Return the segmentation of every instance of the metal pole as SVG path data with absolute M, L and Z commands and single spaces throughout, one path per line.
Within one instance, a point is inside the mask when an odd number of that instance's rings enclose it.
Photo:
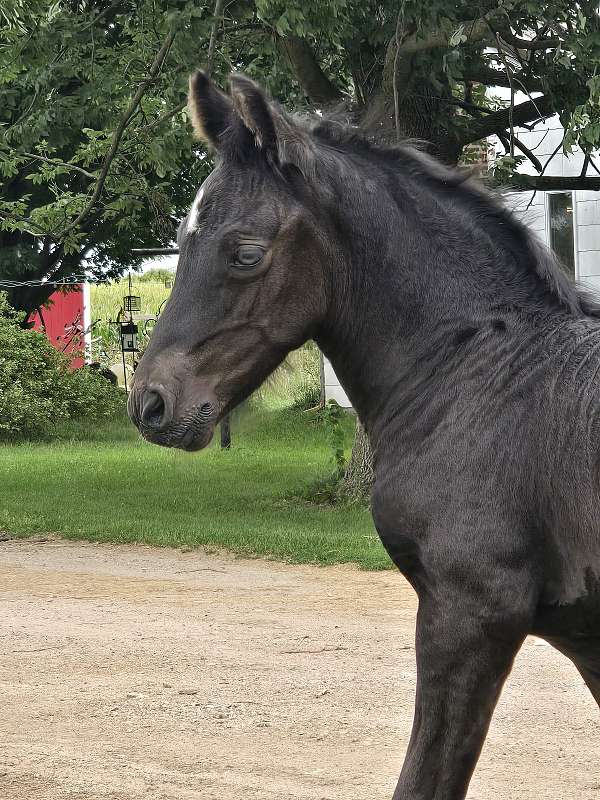
M 319 350 L 320 391 L 319 406 L 321 410 L 325 408 L 326 400 L 325 373 L 324 368 L 324 357 L 323 353 Z
M 119 326 L 119 332 L 122 354 L 123 376 L 126 394 L 128 394 L 128 387 L 127 382 L 126 367 L 125 352 L 123 348 L 123 339 L 122 335 L 121 326 Z
M 228 413 L 222 420 L 220 426 L 220 435 L 221 449 L 230 449 L 231 445 L 230 415 Z
M 174 247 L 172 248 L 135 248 L 130 251 L 134 254 L 141 256 L 164 255 L 175 255 L 179 254 L 179 247 Z

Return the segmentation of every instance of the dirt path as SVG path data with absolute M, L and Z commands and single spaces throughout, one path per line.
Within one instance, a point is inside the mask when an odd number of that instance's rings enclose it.
M 415 603 L 412 591 L 397 573 L 364 573 L 348 567 L 320 569 L 138 547 L 115 547 L 53 541 L 0 543 L 0 800 L 136 800 L 140 799 L 267 800 L 390 800 L 410 729 L 415 676 L 413 641 Z M 597 800 L 600 795 L 600 715 L 573 667 L 546 645 L 532 640 L 526 643 L 500 704 L 469 796 L 470 800 Z

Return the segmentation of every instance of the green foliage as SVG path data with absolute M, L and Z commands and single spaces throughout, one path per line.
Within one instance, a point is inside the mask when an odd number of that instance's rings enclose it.
M 272 408 L 292 408 L 300 410 L 307 410 L 312 409 L 320 403 L 320 354 L 318 348 L 314 342 L 310 341 L 289 354 L 283 363 L 254 394 L 252 399 L 253 403 L 263 403 Z
M 122 414 L 125 408 L 125 398 L 124 393 L 95 371 L 84 367 L 79 369 L 62 371 L 59 397 L 63 398 L 66 406 L 69 419 L 85 419 L 86 423 L 113 418 Z
M 328 442 L 331 450 L 336 480 L 343 475 L 346 466 L 345 445 L 345 439 L 343 421 L 347 419 L 347 414 L 341 406 L 334 400 L 329 400 L 322 413 L 322 416 Z
M 291 399 L 291 407 L 302 410 L 308 410 L 318 406 L 321 400 L 320 357 L 320 353 L 315 343 L 311 341 L 297 351 L 291 362 L 292 374 L 289 384 Z
M 153 268 L 135 277 L 138 283 L 155 283 L 172 284 L 174 280 L 174 272 L 166 268 Z
M 56 423 L 67 419 L 84 417 L 89 421 L 110 417 L 123 410 L 124 400 L 123 395 L 101 376 L 85 368 L 73 371 L 69 369 L 68 362 L 49 342 L 43 334 L 21 328 L 18 324 L 18 318 L 6 303 L 5 296 L 0 293 L 0 438 L 12 438 L 19 436 L 38 436 L 51 432 Z
M 496 86 L 490 68 L 496 72 L 503 86 L 508 86 L 511 77 L 518 92 L 547 94 L 573 140 L 587 147 L 600 145 L 600 80 L 597 75 L 600 64 L 600 20 L 597 5 L 579 0 L 543 0 L 482 2 L 440 0 L 424 3 L 420 0 L 386 0 L 377 3 L 348 0 L 328 0 L 318 3 L 306 3 L 301 0 L 259 0 L 256 4 L 259 18 L 280 37 L 298 36 L 309 42 L 327 77 L 355 104 L 368 106 L 381 90 L 389 92 L 397 29 L 407 57 L 406 68 L 400 62 L 401 95 L 408 99 L 413 91 L 415 102 L 437 94 L 442 103 L 428 103 L 427 114 L 431 116 L 426 127 L 464 136 L 473 122 L 497 105 L 485 90 Z M 526 49 L 521 42 L 534 39 L 547 43 L 543 46 Z M 421 117 L 424 104 L 419 102 Z
M 182 102 L 185 98 L 188 71 L 195 66 L 188 59 L 209 36 L 212 21 L 206 7 L 195 2 L 163 2 L 159 8 L 150 0 L 105 3 L 58 0 L 50 5 L 39 2 L 13 5 L 0 19 L 0 277 L 18 279 L 80 274 L 83 257 L 93 250 L 94 256 L 85 266 L 98 276 L 115 277 L 142 259 L 131 255 L 133 247 L 168 245 L 173 240 L 178 219 L 182 217 L 208 168 L 204 153 L 196 153 Z M 155 78 L 146 84 L 151 65 L 170 33 L 176 34 Z M 34 293 L 14 291 L 13 298 L 25 307 L 36 306 Z M 140 87 L 146 87 L 139 103 L 131 108 L 132 100 Z M 104 169 L 107 177 L 97 198 L 93 197 Z M 120 126 L 125 125 L 115 154 L 110 156 Z
M 503 156 L 495 159 L 492 168 L 492 172 L 495 182 L 499 185 L 503 185 L 508 184 L 517 167 L 526 160 L 523 156 L 511 156 L 509 153 Z
M 203 147 L 193 142 L 185 108 L 187 73 L 204 62 L 213 30 L 217 40 L 213 71 L 221 83 L 231 70 L 242 70 L 266 84 L 273 95 L 291 109 L 318 109 L 341 100 L 354 119 L 395 139 L 393 76 L 397 72 L 400 134 L 429 140 L 445 158 L 458 160 L 465 145 L 492 133 L 505 133 L 510 123 L 490 88 L 512 84 L 521 92 L 535 94 L 548 113 L 557 111 L 567 131 L 566 148 L 578 144 L 586 150 L 600 145 L 600 18 L 596 5 L 579 0 L 457 0 L 401 0 L 325 0 L 316 4 L 297 0 L 262 0 L 226 3 L 221 18 L 213 19 L 214 3 L 195 0 L 57 0 L 53 2 L 8 0 L 0 13 L 0 277 L 23 278 L 72 275 L 81 271 L 83 264 L 97 276 L 116 277 L 142 260 L 132 255 L 131 248 L 171 244 L 175 230 L 212 163 Z M 43 288 L 15 290 L 10 297 L 25 309 L 45 300 Z M 517 163 L 503 162 L 498 168 L 507 179 Z M 545 114 L 534 109 L 524 121 L 532 123 Z M 401 46 L 396 54 L 396 32 Z
M 321 399 L 321 395 L 320 382 L 316 381 L 311 373 L 304 373 L 300 375 L 299 379 L 292 388 L 292 407 L 302 410 L 309 410 L 318 405 Z
M 330 400 L 319 414 L 317 420 L 323 430 L 328 447 L 329 459 L 329 471 L 303 487 L 300 497 L 310 503 L 325 506 L 335 505 L 339 506 L 356 504 L 360 506 L 367 507 L 369 503 L 369 496 L 362 494 L 350 494 L 343 485 L 343 480 L 348 464 L 348 442 L 352 440 L 355 427 L 354 417 L 346 411 L 334 400 Z

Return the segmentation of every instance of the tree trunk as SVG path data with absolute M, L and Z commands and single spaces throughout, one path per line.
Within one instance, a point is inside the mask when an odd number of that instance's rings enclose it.
M 46 303 L 55 290 L 53 283 L 40 286 L 23 286 L 8 290 L 8 302 L 16 311 L 25 312 L 22 327 L 28 327 L 27 320 L 31 314 Z
M 8 301 L 15 310 L 26 313 L 23 319 L 23 327 L 28 327 L 27 320 L 32 313 L 45 304 L 56 289 L 53 279 L 59 282 L 74 275 L 80 275 L 83 271 L 81 263 L 88 251 L 85 247 L 81 252 L 64 255 L 62 246 L 57 247 L 51 254 L 44 249 L 38 252 L 23 248 L 20 254 L 20 260 L 26 264 L 27 269 L 11 269 L 15 260 L 14 247 L 11 249 L 0 241 L 0 278 L 24 282 L 20 285 L 7 290 Z M 26 281 L 40 281 L 49 279 L 40 285 L 26 285 Z M 5 274 L 2 267 L 5 263 L 9 266 Z
M 368 438 L 360 422 L 357 417 L 355 437 L 352 454 L 341 482 L 340 489 L 342 494 L 355 498 L 369 498 L 373 479 L 373 465 L 372 454 Z

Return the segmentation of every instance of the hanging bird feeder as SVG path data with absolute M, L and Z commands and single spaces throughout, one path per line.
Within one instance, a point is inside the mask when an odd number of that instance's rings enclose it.
M 124 312 L 129 314 L 141 311 L 141 298 L 142 297 L 130 294 L 123 298 L 123 304 Z
M 139 352 L 138 341 L 138 326 L 130 321 L 120 323 L 120 332 L 122 352 Z

